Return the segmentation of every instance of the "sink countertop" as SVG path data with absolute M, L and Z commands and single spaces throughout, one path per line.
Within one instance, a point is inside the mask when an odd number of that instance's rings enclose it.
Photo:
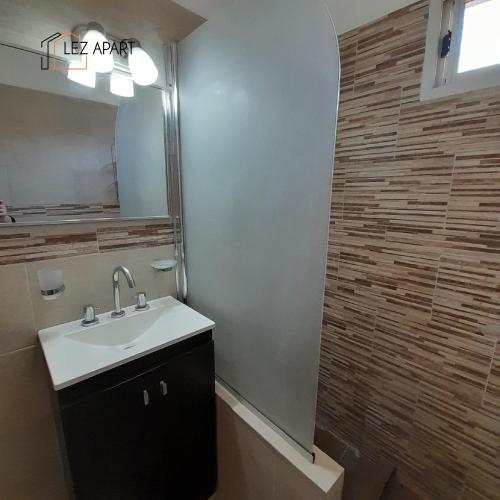
M 125 307 L 126 315 L 122 318 L 112 319 L 109 312 L 98 315 L 99 324 L 88 327 L 81 327 L 81 319 L 45 329 L 38 332 L 39 337 L 55 390 L 60 390 L 141 357 L 211 329 L 215 326 L 213 322 L 172 297 L 166 297 L 150 301 L 148 311 L 135 311 L 135 306 Z

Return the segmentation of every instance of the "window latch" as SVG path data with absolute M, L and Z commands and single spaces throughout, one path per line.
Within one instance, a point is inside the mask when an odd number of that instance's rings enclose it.
M 451 46 L 452 35 L 452 31 L 448 30 L 448 32 L 442 39 L 441 45 L 441 49 L 440 58 L 444 58 L 449 54 Z

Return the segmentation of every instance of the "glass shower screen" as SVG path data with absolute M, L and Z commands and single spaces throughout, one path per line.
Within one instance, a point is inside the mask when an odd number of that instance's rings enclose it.
M 322 0 L 236 0 L 179 44 L 179 83 L 188 303 L 215 321 L 216 367 L 218 376 L 305 449 L 311 452 L 314 431 L 325 269 L 329 222 L 332 171 L 339 83 L 339 62 L 337 40 L 329 13 Z

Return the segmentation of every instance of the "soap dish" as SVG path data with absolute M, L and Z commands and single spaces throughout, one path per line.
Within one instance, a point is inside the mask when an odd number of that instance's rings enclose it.
M 166 272 L 174 270 L 177 265 L 177 261 L 175 260 L 158 260 L 151 263 L 151 267 L 157 271 L 164 272 Z

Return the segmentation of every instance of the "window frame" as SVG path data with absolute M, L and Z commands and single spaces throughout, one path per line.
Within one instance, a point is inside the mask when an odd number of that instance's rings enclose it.
M 500 64 L 485 67 L 461 73 L 457 73 L 459 61 L 465 6 L 468 0 L 430 0 L 426 45 L 420 97 L 422 101 L 445 97 L 464 93 L 470 91 L 500 86 Z M 440 58 L 441 42 L 443 37 L 447 32 L 449 28 L 452 32 L 452 36 L 449 54 L 444 58 Z

